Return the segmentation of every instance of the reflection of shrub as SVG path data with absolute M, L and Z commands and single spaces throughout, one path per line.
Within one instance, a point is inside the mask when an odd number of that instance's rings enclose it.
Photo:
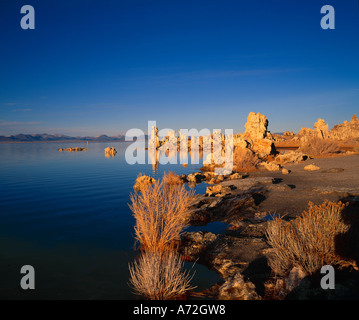
M 152 251 L 142 253 L 138 260 L 129 265 L 130 275 L 130 284 L 136 293 L 152 300 L 166 300 L 179 298 L 189 291 L 195 288 L 190 285 L 193 275 L 191 277 L 188 271 L 183 271 L 184 262 L 181 259 L 180 255 L 172 251 L 160 252 Z
M 299 151 L 310 155 L 317 155 L 322 154 L 339 153 L 340 149 L 336 141 L 331 140 L 327 139 L 322 139 L 318 137 L 313 137 L 301 143 L 300 148 L 299 146 Z
M 246 148 L 235 147 L 233 153 L 233 162 L 234 170 L 237 171 L 243 172 L 244 171 L 248 171 L 255 170 L 260 161 L 256 154 L 250 150 Z
M 163 179 L 166 184 L 171 185 L 179 185 L 183 184 L 183 181 L 181 177 L 172 171 L 169 172 L 165 174 L 164 173 Z
M 171 248 L 176 240 L 180 240 L 180 235 L 184 227 L 189 214 L 189 206 L 192 200 L 193 193 L 186 190 L 184 185 L 168 185 L 163 180 L 160 182 L 156 181 L 151 185 L 139 192 L 130 195 L 132 203 L 130 207 L 136 220 L 135 231 L 136 240 L 140 243 L 142 249 L 151 251 L 164 250 Z
M 336 203 L 327 200 L 321 205 L 315 205 L 309 202 L 309 210 L 304 212 L 301 217 L 288 222 L 278 218 L 269 223 L 267 230 L 267 238 L 270 245 L 273 249 L 269 256 L 269 265 L 276 274 L 284 276 L 295 266 L 300 266 L 307 274 L 312 274 L 324 265 L 331 265 L 340 264 L 343 260 L 335 253 L 335 238 L 341 234 L 344 234 L 349 228 L 342 220 L 342 212 L 345 206 L 342 202 Z

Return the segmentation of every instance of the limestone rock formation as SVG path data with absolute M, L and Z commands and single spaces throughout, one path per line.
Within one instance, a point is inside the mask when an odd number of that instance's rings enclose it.
M 246 130 L 245 131 L 244 135 L 246 138 L 253 139 L 263 139 L 267 137 L 267 133 L 268 121 L 267 117 L 259 113 L 250 112 L 247 118 L 247 121 L 245 125 Z
M 330 136 L 332 139 L 341 140 L 349 140 L 353 139 L 354 140 L 359 138 L 359 120 L 356 115 L 353 115 L 350 122 L 344 121 L 344 123 L 343 124 L 339 124 L 333 127 L 330 131 Z
M 283 136 L 286 137 L 294 137 L 295 136 L 294 132 L 290 131 L 291 132 L 287 131 L 283 133 Z
M 250 140 L 250 148 L 253 152 L 257 154 L 259 158 L 266 158 L 267 156 L 275 154 L 275 147 L 273 141 L 269 139 L 258 139 L 254 140 Z
M 206 192 L 207 195 L 209 196 L 213 195 L 216 196 L 221 197 L 225 195 L 232 190 L 231 189 L 231 188 L 227 186 L 228 187 L 224 187 L 221 185 L 214 185 L 216 186 L 211 186 L 207 187 Z
M 359 137 L 359 120 L 355 113 L 349 122 L 346 121 L 342 124 L 335 125 L 329 132 L 328 126 L 323 119 L 319 119 L 314 125 L 314 129 L 308 128 L 301 128 L 300 132 L 295 136 L 304 142 L 312 138 L 330 139 L 337 140 L 348 141 L 357 140 Z
M 232 277 L 228 277 L 225 281 L 219 288 L 218 299 L 221 300 L 261 300 L 260 296 L 257 294 L 255 285 L 251 282 L 244 279 L 240 272 L 238 272 Z
M 188 182 L 200 183 L 201 182 L 205 179 L 205 176 L 200 172 L 194 172 L 196 173 L 192 173 L 188 175 L 187 176 L 186 178 Z
M 308 159 L 308 156 L 300 152 L 296 151 L 289 151 L 282 154 L 280 154 L 275 158 L 275 162 L 281 165 L 290 164 L 294 164 L 299 163 Z
M 158 138 L 158 128 L 154 126 L 152 126 L 151 131 L 150 140 L 149 138 L 148 145 L 149 149 L 158 149 L 160 146 L 160 142 Z
M 308 140 L 312 138 L 318 138 L 325 139 L 329 138 L 329 135 L 328 124 L 326 124 L 324 120 L 319 118 L 317 122 L 314 125 L 314 129 L 308 128 L 301 128 L 300 132 L 296 136 L 303 142 Z
M 275 171 L 279 171 L 281 169 L 280 165 L 273 162 L 263 162 L 258 165 L 260 166 L 267 170 L 272 172 Z
M 144 175 L 139 175 L 136 180 L 134 187 L 133 187 L 135 191 L 139 192 L 140 191 L 156 182 L 156 180 L 152 177 Z
M 324 139 L 327 139 L 329 136 L 328 124 L 325 124 L 325 121 L 322 119 L 318 119 L 318 120 L 314 125 L 314 129 L 317 133 L 318 136 Z
M 268 124 L 268 120 L 266 116 L 259 113 L 250 112 L 247 119 L 245 126 L 246 129 L 244 134 L 240 137 L 236 137 L 235 143 L 239 144 L 240 143 L 242 147 L 248 147 L 257 154 L 260 158 L 264 158 L 270 155 L 275 153 L 275 149 L 272 136 L 269 131 L 267 131 Z M 240 140 L 245 140 L 247 145 L 243 142 Z
M 303 126 L 296 136 L 301 141 L 306 141 L 312 138 L 314 138 L 318 137 L 318 135 L 316 131 L 310 128 L 304 127 Z

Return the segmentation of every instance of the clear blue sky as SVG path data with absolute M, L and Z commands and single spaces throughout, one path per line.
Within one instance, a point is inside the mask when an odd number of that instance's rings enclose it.
M 162 1 L 112 0 L 0 0 L 0 135 L 23 133 L 60 133 L 74 135 L 120 134 L 131 128 L 147 129 L 147 120 L 156 120 L 159 127 L 176 129 L 185 128 L 229 128 L 242 133 L 247 115 L 251 111 L 264 113 L 268 118 L 270 131 L 299 130 L 302 125 L 312 127 L 318 117 L 324 118 L 331 126 L 349 119 L 359 109 L 359 0 L 270 0 L 205 1 L 169 0 Z M 34 5 L 36 15 L 36 30 L 22 30 L 20 26 L 20 7 L 26 4 Z M 336 30 L 321 30 L 321 7 L 327 4 L 333 5 L 336 11 Z

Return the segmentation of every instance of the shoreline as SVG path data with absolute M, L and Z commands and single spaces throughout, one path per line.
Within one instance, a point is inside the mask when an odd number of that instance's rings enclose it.
M 185 232 L 182 236 L 180 251 L 186 260 L 199 263 L 214 271 L 221 277 L 222 281 L 200 293 L 216 299 L 238 299 L 238 291 L 242 292 L 240 298 L 253 300 L 266 298 L 265 285 L 274 278 L 268 265 L 267 256 L 271 249 L 266 241 L 266 228 L 273 215 L 284 216 L 286 220 L 296 219 L 307 209 L 309 200 L 318 205 L 327 199 L 331 201 L 347 201 L 356 211 L 359 206 L 359 154 L 354 154 L 347 157 L 314 158 L 300 163 L 285 165 L 291 172 L 285 175 L 280 172 L 261 171 L 251 172 L 239 179 L 233 180 L 226 179 L 214 186 L 221 186 L 218 194 L 197 194 L 195 202 L 191 208 L 190 226 L 196 226 L 200 231 Z M 228 227 L 221 233 L 201 231 L 201 227 L 218 222 L 225 223 Z M 305 171 L 304 166 L 314 163 L 320 166 L 320 170 L 312 172 Z M 299 288 L 300 294 L 316 294 L 309 290 Z M 357 277 L 357 273 L 349 273 L 345 276 Z

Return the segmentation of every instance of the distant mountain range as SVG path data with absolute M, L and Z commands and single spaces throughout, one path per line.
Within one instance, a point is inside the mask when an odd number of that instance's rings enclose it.
M 81 137 L 73 137 L 65 135 L 57 134 L 48 134 L 20 134 L 8 136 L 0 136 L 0 142 L 35 142 L 68 141 L 93 141 L 97 142 L 118 141 L 125 141 L 125 136 L 121 135 L 113 136 L 112 137 L 105 135 L 101 135 L 94 137 L 87 136 Z

